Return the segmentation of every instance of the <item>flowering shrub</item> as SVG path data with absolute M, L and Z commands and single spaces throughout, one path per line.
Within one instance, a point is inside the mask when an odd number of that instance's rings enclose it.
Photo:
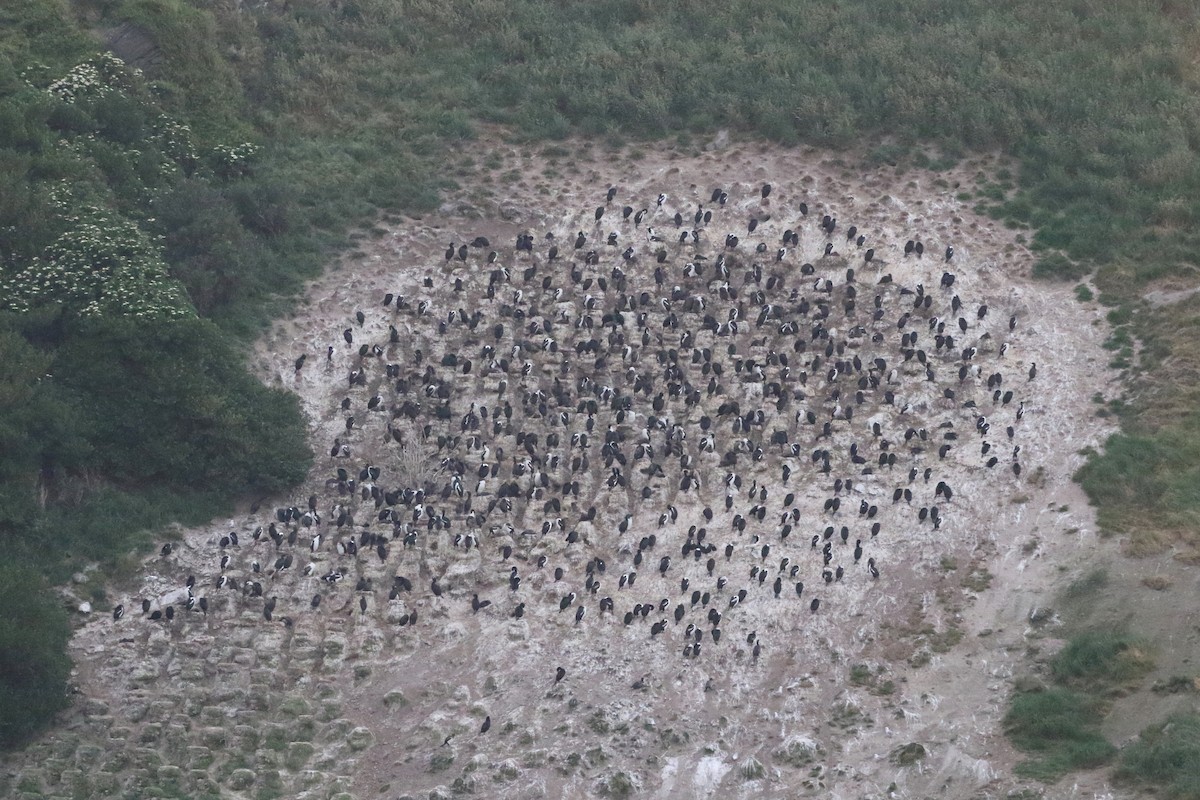
M 214 171 L 222 178 L 244 177 L 249 174 L 252 163 L 260 150 L 257 146 L 251 143 L 243 143 L 235 146 L 223 145 L 218 145 L 213 148 Z
M 195 315 L 183 289 L 169 277 L 159 250 L 134 223 L 93 207 L 83 215 L 68 219 L 69 227 L 43 253 L 3 285 L 2 307 L 21 312 L 49 304 L 58 304 L 83 316 L 114 315 L 141 318 L 176 318 Z
M 190 127 L 165 115 L 160 115 L 154 124 L 154 137 L 159 147 L 165 156 L 184 168 L 185 172 L 190 173 L 196 163 L 197 154 Z
M 51 84 L 47 89 L 51 94 L 68 103 L 74 103 L 82 99 L 102 97 L 118 90 L 128 89 L 132 84 L 131 78 L 141 76 L 140 70 L 128 67 L 121 59 L 110 53 L 103 53 L 74 67 L 67 75 Z

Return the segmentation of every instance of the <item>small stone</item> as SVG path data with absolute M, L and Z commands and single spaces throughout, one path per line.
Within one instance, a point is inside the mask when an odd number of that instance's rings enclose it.
M 730 145 L 730 134 L 728 129 L 720 129 L 712 141 L 706 145 L 705 150 L 710 151 L 724 150 Z

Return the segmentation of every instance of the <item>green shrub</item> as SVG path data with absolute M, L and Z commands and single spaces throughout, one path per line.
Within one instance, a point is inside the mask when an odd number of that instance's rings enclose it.
M 1059 253 L 1053 253 L 1043 257 L 1034 265 L 1033 272 L 1034 277 L 1045 279 L 1050 279 L 1062 281 L 1076 281 L 1088 274 L 1091 270 L 1086 266 L 1074 261 Z
M 1123 530 L 1136 519 L 1139 525 L 1130 549 L 1135 553 L 1154 551 L 1158 546 L 1156 533 L 1163 528 L 1188 525 L 1200 507 L 1200 497 L 1196 490 L 1200 476 L 1200 413 L 1193 411 L 1179 415 L 1170 426 L 1152 432 L 1115 434 L 1105 443 L 1103 454 L 1094 456 L 1074 475 L 1092 502 L 1099 506 L 1099 522 L 1106 530 Z
M 52 720 L 55 714 L 68 705 L 66 681 L 72 667 L 65 648 L 71 632 L 65 613 L 40 576 L 22 565 L 7 563 L 0 566 L 0 748 L 8 748 L 21 743 Z

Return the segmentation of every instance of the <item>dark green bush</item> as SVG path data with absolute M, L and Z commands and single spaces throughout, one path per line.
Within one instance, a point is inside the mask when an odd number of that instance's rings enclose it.
M 127 488 L 161 487 L 178 492 L 192 490 L 232 496 L 269 493 L 285 489 L 304 478 L 310 459 L 295 395 L 265 388 L 245 371 L 239 356 L 211 322 L 198 319 L 135 322 L 125 319 L 75 321 L 53 364 L 57 382 L 73 401 L 95 451 L 88 466 Z
M 0 748 L 6 749 L 22 743 L 68 704 L 66 682 L 72 666 L 64 648 L 70 635 L 70 627 L 61 605 L 36 571 L 11 563 L 0 564 Z

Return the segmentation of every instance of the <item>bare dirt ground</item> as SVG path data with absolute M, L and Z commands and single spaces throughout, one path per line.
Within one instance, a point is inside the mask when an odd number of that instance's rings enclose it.
M 265 382 L 298 392 L 310 421 L 317 465 L 302 491 L 182 536 L 171 557 L 153 557 L 123 600 L 130 610 L 144 597 L 178 605 L 184 575 L 195 574 L 212 607 L 162 626 L 139 618 L 89 620 L 74 640 L 79 700 L 65 726 L 6 764 L 8 787 L 35 796 L 85 785 L 91 796 L 253 796 L 394 798 L 403 796 L 861 798 L 1125 797 L 1098 771 L 1045 787 L 1018 779 L 1001 723 L 1014 676 L 1030 672 L 1055 645 L 1061 589 L 1104 565 L 1108 588 L 1077 619 L 1134 625 L 1170 643 L 1156 675 L 1185 672 L 1197 643 L 1193 624 L 1154 611 L 1196 590 L 1195 569 L 1166 559 L 1129 562 L 1097 534 L 1093 514 L 1070 475 L 1113 429 L 1092 398 L 1120 392 L 1100 345 L 1108 333 L 1101 308 L 1075 300 L 1069 288 L 1030 282 L 1032 257 L 1015 232 L 976 214 L 957 196 L 1003 164 L 983 158 L 937 174 L 860 166 L 853 156 L 741 143 L 700 153 L 568 144 L 561 147 L 481 146 L 455 166 L 462 185 L 434 215 L 382 221 L 307 290 L 294 318 L 276 323 L 251 358 Z M 566 275 L 593 246 L 605 252 L 601 276 L 616 264 L 657 304 L 685 279 L 673 213 L 690 216 L 700 205 L 716 214 L 701 244 L 686 250 L 713 280 L 717 255 L 737 253 L 731 284 L 750 294 L 741 277 L 752 259 L 812 297 L 816 277 L 837 283 L 835 308 L 845 300 L 845 268 L 856 268 L 858 315 L 827 322 L 837 339 L 857 320 L 869 326 L 873 295 L 884 294 L 888 342 L 919 283 L 948 311 L 950 294 L 961 295 L 969 328 L 930 381 L 915 360 L 900 363 L 896 405 L 868 401 L 824 439 L 836 466 L 823 476 L 808 458 L 823 438 L 763 400 L 763 381 L 736 377 L 728 340 L 764 364 L 770 344 L 752 344 L 759 304 L 747 301 L 746 329 L 730 337 L 698 335 L 725 365 L 724 392 L 680 416 L 690 446 L 704 436 L 698 419 L 729 399 L 770 412 L 762 429 L 738 437 L 722 422 L 715 452 L 698 457 L 700 488 L 681 492 L 677 463 L 660 482 L 607 488 L 600 423 L 579 498 L 562 495 L 562 512 L 544 510 L 550 491 L 473 531 L 457 514 L 449 532 L 424 531 L 414 548 L 390 540 L 386 560 L 333 552 L 335 507 L 352 508 L 354 533 L 391 531 L 355 491 L 336 493 L 336 468 L 399 470 L 386 414 L 367 411 L 367 398 L 390 387 L 376 363 L 364 388 L 348 383 L 361 342 L 384 346 L 382 361 L 441 363 L 448 352 L 478 360 L 472 374 L 458 376 L 450 431 L 471 403 L 499 408 L 498 374 L 482 375 L 481 343 L 454 321 L 436 333 L 450 311 L 485 312 L 481 333 L 503 318 L 505 340 L 534 342 L 511 360 L 533 364 L 528 382 L 512 371 L 509 398 L 521 418 L 519 391 L 551 387 L 560 358 L 539 347 L 552 337 L 573 360 L 580 331 L 568 324 L 520 337 L 518 329 L 563 307 L 548 299 L 523 322 L 495 315 L 547 276 L 577 296 Z M 326 536 L 317 550 L 252 540 L 280 506 L 305 506 L 316 493 Z M 908 460 L 865 474 L 847 455 L 856 442 L 875 466 L 871 423 L 878 421 L 906 455 L 905 428 L 928 432 L 926 452 L 905 457 L 935 474 L 908 482 Z M 874 581 L 835 534 L 831 567 L 846 566 L 846 578 L 826 584 L 808 538 L 828 525 L 851 527 L 881 571 Z M 1170 695 L 1123 706 L 1105 733 L 1119 743 L 1188 699 Z M 710 542 L 736 545 L 733 557 L 712 554 L 729 586 L 717 590 L 704 564 L 679 551 L 690 526 L 707 527 Z M 724 637 L 713 641 L 700 607 L 679 590 L 682 577 L 712 593 Z M 765 439 L 778 426 L 802 445 L 791 482 L 781 486 L 781 455 Z M 770 490 L 766 520 L 736 532 L 730 518 L 751 510 L 750 483 Z M 444 249 L 483 235 L 504 255 L 489 266 L 484 248 L 447 263 Z M 644 536 L 657 535 L 632 589 L 617 588 Z M 717 462 L 743 438 L 762 442 L 761 462 L 742 452 L 732 467 Z M 827 363 L 807 376 L 812 407 L 831 390 Z M 671 613 L 680 603 L 704 640 L 698 656 Z M 985 379 L 998 370 L 1018 398 L 995 406 Z M 980 375 L 958 381 L 959 348 L 979 349 Z M 488 273 L 503 264 L 514 274 L 492 301 L 482 295 Z M 222 571 L 239 583 L 265 583 L 262 599 L 213 585 Z M 780 539 L 783 493 L 795 493 L 796 533 Z M 797 601 L 780 557 L 805 566 L 803 602 Z M 835 515 L 822 510 L 838 476 L 854 479 Z M 586 566 L 599 556 L 607 563 L 595 596 L 584 585 Z M 931 356 L 933 308 L 911 322 Z M 773 257 L 786 227 L 802 236 L 779 265 Z M 597 383 L 627 375 L 618 347 Z M 659 246 L 669 252 L 663 288 L 651 279 Z M 724 511 L 728 472 L 742 476 L 732 512 Z M 883 530 L 871 537 L 861 503 L 877 506 Z M 917 519 L 918 507 L 940 505 L 941 529 Z M 650 213 L 638 228 L 619 217 L 625 203 Z M 656 604 L 644 621 L 621 621 L 637 601 Z M 918 237 L 928 248 L 923 259 L 903 256 L 904 241 Z M 410 578 L 414 589 L 387 600 L 394 574 Z M 619 191 L 598 225 L 593 214 L 611 184 Z M 511 252 L 521 232 L 534 234 L 534 254 Z M 385 291 L 404 296 L 410 311 L 382 307 Z M 547 232 L 553 232 L 563 260 L 546 264 Z M 948 430 L 958 435 L 944 460 L 934 452 Z M 953 484 L 952 502 L 933 497 L 939 478 Z M 1140 583 L 1151 571 L 1167 576 L 1156 593 Z M 957 275 L 952 293 L 937 288 L 944 267 Z M 862 249 L 842 233 L 852 224 L 868 237 Z M 817 228 L 824 213 L 839 219 L 831 237 Z M 891 502 L 896 486 L 912 487 L 913 502 Z M 332 589 L 319 578 L 337 567 L 346 577 Z M 1000 463 L 989 469 L 979 449 L 986 439 Z M 568 298 L 571 321 L 583 315 L 583 297 Z M 720 247 L 727 231 L 743 239 L 736 252 Z M 542 534 L 542 522 L 562 516 L 565 529 Z M 466 551 L 453 540 L 469 531 L 480 543 Z M 524 580 L 517 594 L 506 583 L 514 564 Z M 710 311 L 726 321 L 715 280 Z M 786 600 L 772 597 L 771 582 L 781 573 Z M 573 256 L 571 241 L 580 230 L 590 242 Z M 233 530 L 241 544 L 222 550 L 219 539 Z M 714 186 L 729 193 L 725 206 L 710 202 Z M 655 566 L 668 553 L 675 561 L 664 577 Z M 525 288 L 520 273 L 535 264 L 537 277 Z M 268 598 L 278 601 L 271 622 L 261 613 Z M 987 415 L 992 433 L 978 433 L 977 414 Z M 616 249 L 602 243 L 609 230 L 621 232 Z M 521 460 L 508 437 L 506 467 Z M 276 568 L 284 552 L 295 552 L 292 568 Z M 612 256 L 628 245 L 637 251 L 629 262 Z M 473 614 L 473 593 L 493 603 Z M 600 611 L 603 596 L 615 598 L 614 614 Z M 660 618 L 667 630 L 653 637 L 647 627 Z M 669 502 L 679 519 L 659 525 Z M 495 479 L 474 508 L 495 498 Z M 653 483 L 646 503 L 633 489 Z M 646 242 L 648 224 L 665 242 Z M 575 522 L 594 504 L 595 521 Z

